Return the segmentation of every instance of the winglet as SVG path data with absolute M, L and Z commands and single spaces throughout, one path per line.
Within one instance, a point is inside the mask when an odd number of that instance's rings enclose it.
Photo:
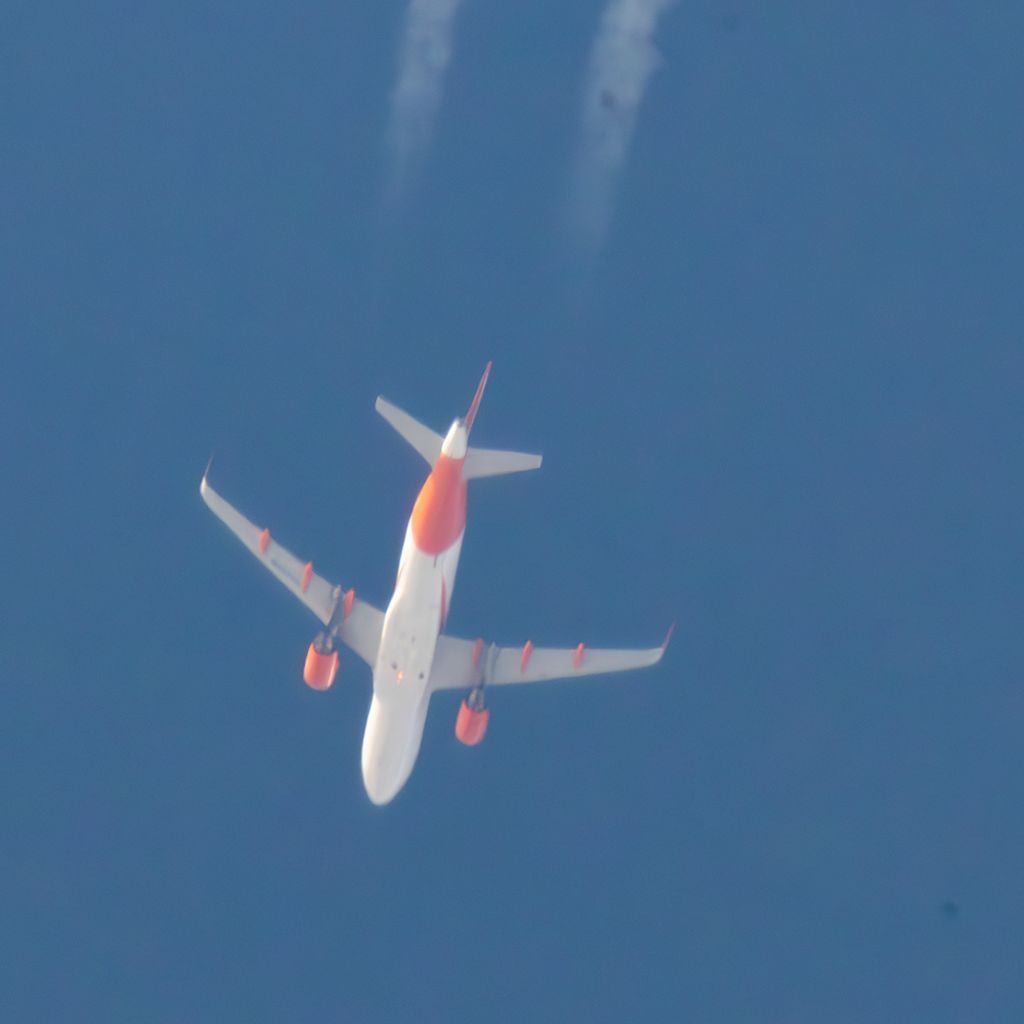
M 664 653 L 668 646 L 676 625 L 675 621 L 673 621 L 668 630 L 661 646 L 662 653 Z
M 201 495 L 205 495 L 208 476 L 216 453 L 212 453 L 204 470 L 200 485 L 200 491 Z
M 486 384 L 490 372 L 492 367 L 492 362 L 488 361 L 475 393 L 470 407 L 465 417 L 465 425 L 467 434 L 471 431 Z

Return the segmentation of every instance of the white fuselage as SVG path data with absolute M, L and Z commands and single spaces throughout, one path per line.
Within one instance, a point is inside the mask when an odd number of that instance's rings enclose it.
M 430 675 L 435 649 L 454 587 L 464 528 L 464 484 L 461 523 L 451 517 L 451 508 L 440 508 L 436 494 L 428 494 L 432 479 L 427 482 L 408 525 L 400 559 L 396 587 L 386 611 L 380 645 L 373 673 L 373 693 L 363 740 L 361 762 L 364 785 L 372 802 L 383 805 L 395 797 L 412 772 L 420 747 L 430 696 Z M 460 420 L 454 423 L 445 440 L 441 455 L 459 478 L 466 447 L 466 432 Z M 428 519 L 448 515 L 447 534 Z M 437 537 L 446 545 L 438 551 Z

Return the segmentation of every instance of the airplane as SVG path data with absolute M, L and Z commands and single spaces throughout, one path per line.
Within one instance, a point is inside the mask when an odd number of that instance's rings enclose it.
M 373 692 L 362 745 L 361 766 L 365 791 L 374 805 L 388 804 L 405 785 L 417 760 L 431 694 L 441 689 L 469 690 L 458 711 L 454 732 L 459 742 L 472 747 L 483 741 L 490 720 L 484 692 L 491 686 L 578 677 L 652 666 L 661 660 L 672 633 L 671 626 L 661 646 L 647 649 L 591 649 L 582 643 L 568 648 L 535 647 L 531 640 L 516 648 L 454 637 L 443 632 L 454 587 L 466 521 L 467 481 L 540 468 L 541 455 L 473 447 L 468 444 L 492 364 L 488 362 L 466 415 L 453 421 L 444 438 L 380 396 L 374 408 L 432 467 L 415 503 L 406 531 L 393 594 L 385 611 L 315 573 L 312 562 L 301 560 L 274 540 L 269 530 L 255 525 L 214 490 L 208 480 L 210 465 L 201 479 L 200 492 L 205 503 L 279 581 L 310 609 L 325 627 L 309 645 L 302 678 L 313 690 L 326 691 L 332 686 L 339 666 L 338 641 L 347 646 L 373 670 Z

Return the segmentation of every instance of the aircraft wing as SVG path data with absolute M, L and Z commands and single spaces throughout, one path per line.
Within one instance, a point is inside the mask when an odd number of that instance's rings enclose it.
M 480 641 L 470 641 L 442 635 L 438 640 L 431 675 L 431 685 L 434 690 L 469 688 L 478 685 L 496 685 L 548 681 L 637 669 L 654 665 L 662 659 L 672 629 L 661 646 L 645 649 L 621 649 L 591 648 L 581 645 L 575 648 L 557 648 L 535 647 L 531 644 L 515 647 L 501 647 L 495 644 L 485 645 Z
M 312 570 L 312 564 L 302 561 L 273 539 L 268 530 L 260 529 L 213 489 L 204 473 L 199 492 L 208 507 L 242 542 L 258 560 L 327 626 L 333 626 L 334 633 L 363 660 L 372 667 L 378 652 L 383 624 L 383 613 L 371 604 L 353 596 L 346 615 L 344 606 L 349 603 L 340 586 L 334 585 Z

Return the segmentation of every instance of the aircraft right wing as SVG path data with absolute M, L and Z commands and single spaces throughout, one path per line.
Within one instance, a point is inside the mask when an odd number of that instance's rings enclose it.
M 383 613 L 373 605 L 355 597 L 354 592 L 346 592 L 312 571 L 312 563 L 302 561 L 272 538 L 268 530 L 261 530 L 210 486 L 205 473 L 200 486 L 200 493 L 208 507 L 242 542 L 265 567 L 314 613 L 316 617 L 372 668 L 378 652 L 383 625 Z
M 470 688 L 479 685 L 496 685 L 537 682 L 616 672 L 652 666 L 661 660 L 671 635 L 671 628 L 662 646 L 645 649 L 621 649 L 589 648 L 582 644 L 575 648 L 556 648 L 534 647 L 531 642 L 519 647 L 501 647 L 442 635 L 438 639 L 431 675 L 431 685 L 434 690 Z

